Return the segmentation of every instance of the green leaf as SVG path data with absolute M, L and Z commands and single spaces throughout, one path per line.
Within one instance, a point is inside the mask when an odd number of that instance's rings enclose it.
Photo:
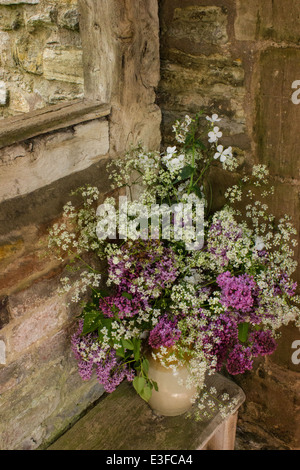
M 146 381 L 144 377 L 140 376 L 136 376 L 133 381 L 133 385 L 137 393 L 140 395 L 144 388 L 146 384 Z
M 146 359 L 145 358 L 142 362 L 141 366 L 144 373 L 147 375 L 149 370 L 149 361 Z
M 189 165 L 186 165 L 182 170 L 179 176 L 181 180 L 184 180 L 188 178 L 193 174 L 194 174 L 195 170 L 196 169 Z
M 101 325 L 102 329 L 104 327 L 108 328 L 107 329 L 109 333 L 112 327 L 112 324 L 113 318 L 101 318 Z
M 249 323 L 240 323 L 238 326 L 238 339 L 242 342 L 246 342 L 248 337 L 249 325 Z
M 198 186 L 194 186 L 193 185 L 192 190 L 200 200 L 201 199 L 203 198 L 203 195 L 200 188 Z
M 141 341 L 140 339 L 136 339 L 136 337 L 133 341 L 134 349 L 133 348 L 134 357 L 135 361 L 139 361 L 140 357 Z
M 157 382 L 153 381 L 152 380 L 152 384 L 156 392 L 157 391 L 158 393 L 158 386 Z
M 134 346 L 131 340 L 123 339 L 122 340 L 122 344 L 125 349 L 133 350 L 134 348 Z
M 201 149 L 202 150 L 207 150 L 206 146 L 201 142 L 203 141 L 197 140 L 195 142 L 195 147 L 197 147 Z
M 110 296 L 109 292 L 107 290 L 103 289 L 99 289 L 98 292 L 98 297 L 106 297 Z
M 120 348 L 116 350 L 116 354 L 118 357 L 125 358 L 125 352 L 123 347 L 120 347 Z
M 147 403 L 151 397 L 152 393 L 152 391 L 149 385 L 146 385 L 139 394 L 143 400 L 144 399 Z
M 83 329 L 82 334 L 86 334 L 94 331 L 98 329 L 101 324 L 101 319 L 100 315 L 98 311 L 92 311 L 88 313 L 85 313 L 84 320 Z
M 123 291 L 122 296 L 128 299 L 129 300 L 131 300 L 133 297 L 133 295 L 129 293 L 125 292 L 124 293 Z

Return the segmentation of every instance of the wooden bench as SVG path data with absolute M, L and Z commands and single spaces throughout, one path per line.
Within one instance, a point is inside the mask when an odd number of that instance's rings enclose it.
M 239 408 L 245 399 L 244 393 L 236 384 L 219 374 L 207 377 L 207 385 L 215 387 L 219 395 L 226 392 L 235 403 L 230 415 L 225 418 L 221 416 L 221 412 L 216 412 L 213 417 L 205 421 L 196 421 L 183 415 L 175 417 L 166 417 L 156 416 L 149 407 L 136 393 L 131 384 L 123 382 L 112 394 L 108 394 L 101 398 L 97 405 L 93 408 L 70 429 L 48 448 L 48 450 L 234 450 L 237 418 Z

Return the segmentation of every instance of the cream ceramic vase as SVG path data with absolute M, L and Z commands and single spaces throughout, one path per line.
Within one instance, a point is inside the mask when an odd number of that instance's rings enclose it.
M 175 416 L 180 415 L 188 411 L 192 406 L 192 399 L 196 392 L 196 387 L 188 388 L 185 386 L 186 380 L 189 376 L 189 372 L 187 366 L 177 366 L 175 371 L 171 368 L 167 368 L 161 364 L 159 360 L 152 357 L 150 352 L 147 357 L 149 364 L 149 369 L 148 374 L 149 378 L 156 382 L 158 387 L 158 392 L 153 387 L 152 391 L 152 395 L 148 403 L 149 405 L 156 414 L 166 416 Z

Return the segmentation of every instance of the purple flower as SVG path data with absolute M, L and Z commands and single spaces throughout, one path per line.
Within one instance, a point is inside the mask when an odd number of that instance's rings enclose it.
M 129 242 L 121 247 L 121 255 L 110 257 L 108 261 L 109 267 L 109 277 L 113 283 L 117 285 L 119 291 L 135 294 L 139 293 L 150 299 L 157 297 L 157 292 L 161 292 L 165 287 L 170 287 L 177 277 L 179 273 L 178 272 L 175 254 L 171 248 L 164 247 L 161 242 L 153 240 L 148 241 L 138 240 L 134 242 Z
M 297 286 L 297 282 L 293 282 L 291 281 L 286 273 L 282 273 L 279 278 L 277 283 L 274 287 L 274 294 L 277 295 L 281 295 L 285 292 L 289 297 L 293 297 L 295 294 Z
M 181 331 L 177 327 L 177 320 L 172 321 L 168 319 L 168 315 L 164 315 L 159 321 L 151 332 L 150 332 L 148 341 L 150 346 L 155 349 L 157 349 L 163 346 L 168 348 L 173 346 L 179 339 L 181 335 Z
M 251 370 L 253 366 L 253 362 L 251 348 L 244 346 L 240 344 L 236 344 L 232 351 L 231 350 L 227 358 L 226 367 L 229 373 L 233 375 L 241 374 L 248 370 Z
M 259 291 L 258 287 L 252 276 L 245 274 L 238 276 L 232 276 L 228 270 L 227 272 L 220 274 L 217 278 L 217 282 L 221 289 L 221 303 L 230 309 L 230 307 L 243 313 L 248 313 L 252 312 L 255 305 L 257 304 Z
M 140 310 L 144 310 L 148 305 L 146 301 L 142 299 L 140 295 L 137 294 L 132 296 L 132 298 L 129 298 L 123 295 L 123 293 L 118 289 L 117 295 L 107 297 L 100 299 L 99 303 L 99 307 L 103 314 L 108 317 L 116 317 L 118 318 L 131 317 L 139 313 Z
M 73 352 L 78 363 L 78 368 L 79 374 L 84 381 L 86 381 L 90 379 L 95 368 L 97 379 L 106 392 L 110 393 L 115 390 L 115 389 L 126 377 L 128 381 L 132 381 L 134 377 L 134 373 L 132 369 L 118 361 L 116 351 L 112 348 L 107 347 L 103 348 L 98 340 L 98 337 L 96 333 L 89 333 L 85 335 L 82 335 L 83 327 L 83 320 L 80 320 L 78 329 L 72 337 L 71 343 Z
M 172 285 L 178 275 L 177 264 L 174 251 L 163 246 L 161 242 L 149 240 L 151 241 L 136 240 L 138 241 L 125 243 L 121 248 L 121 254 L 111 256 L 108 260 L 109 279 L 115 286 L 115 294 L 100 300 L 99 306 L 104 315 L 108 317 L 119 317 L 117 318 L 131 317 L 148 307 L 150 302 L 161 294 L 162 290 Z
M 220 371 L 226 360 L 228 353 L 235 345 L 238 341 L 238 325 L 236 319 L 229 313 L 224 313 L 213 319 L 212 322 L 209 318 L 207 324 L 201 328 L 201 340 L 204 352 L 208 360 L 217 359 L 216 370 Z
M 229 262 L 227 255 L 227 246 L 229 241 L 236 241 L 242 238 L 243 232 L 241 228 L 231 222 L 228 227 L 224 227 L 221 220 L 217 220 L 210 226 L 209 231 L 209 244 L 208 251 L 217 257 L 221 258 L 221 266 L 227 266 Z M 222 238 L 222 241 L 219 240 Z M 222 248 L 222 244 L 224 245 Z
M 272 336 L 271 332 L 269 330 L 265 331 L 257 331 L 250 333 L 249 337 L 249 341 L 251 345 L 251 350 L 254 357 L 262 356 L 271 354 L 277 349 L 277 344 Z

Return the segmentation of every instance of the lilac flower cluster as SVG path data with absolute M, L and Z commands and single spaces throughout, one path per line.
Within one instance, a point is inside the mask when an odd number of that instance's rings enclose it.
M 218 276 L 216 280 L 220 288 L 221 286 L 221 303 L 228 308 L 232 308 L 243 313 L 249 313 L 253 311 L 253 308 L 258 301 L 259 291 L 257 285 L 252 276 L 245 274 L 237 276 L 232 276 L 230 272 L 226 271 Z
M 98 340 L 98 335 L 95 333 L 91 333 L 82 335 L 83 327 L 83 319 L 79 323 L 78 329 L 73 335 L 71 339 L 71 344 L 72 350 L 78 363 L 78 370 L 81 377 L 84 381 L 90 380 L 94 369 L 95 368 L 97 379 L 106 392 L 110 393 L 114 391 L 119 384 L 126 378 L 128 381 L 132 381 L 134 377 L 134 371 L 127 366 L 119 362 L 118 361 L 115 350 L 110 348 L 103 348 Z
M 208 360 L 216 360 L 215 369 L 219 372 L 224 365 L 228 372 L 233 375 L 240 374 L 252 369 L 253 365 L 253 360 L 255 357 L 268 355 L 273 353 L 277 346 L 270 330 L 261 330 L 250 332 L 247 342 L 242 344 L 239 340 L 238 335 L 238 322 L 230 312 L 220 315 L 212 321 L 208 321 L 201 329 L 201 339 L 204 351 Z M 203 313 L 201 318 L 206 318 Z
M 269 330 L 263 331 L 264 330 L 259 330 L 250 333 L 249 337 L 249 341 L 251 344 L 251 351 L 253 356 L 255 357 L 273 354 L 274 351 L 276 350 L 277 344 L 270 331 Z
M 179 340 L 181 335 L 181 331 L 177 328 L 178 320 L 175 319 L 174 321 L 170 320 L 167 315 L 163 315 L 160 319 L 154 328 L 150 332 L 148 342 L 151 347 L 155 349 L 159 349 L 161 347 L 165 347 L 170 348 Z
M 217 220 L 210 225 L 209 232 L 209 240 L 213 243 L 209 243 L 208 250 L 209 253 L 216 256 L 220 259 L 220 266 L 226 266 L 229 264 L 228 251 L 228 244 L 233 243 L 242 238 L 243 233 L 241 228 L 231 222 L 228 227 L 225 228 L 223 223 L 221 220 Z M 221 239 L 226 242 L 221 243 Z
M 137 314 L 141 309 L 145 309 L 148 305 L 146 299 L 143 299 L 141 295 L 137 294 L 131 298 L 124 296 L 122 291 L 119 288 L 117 294 L 107 297 L 103 298 L 99 300 L 99 307 L 100 309 L 106 317 L 113 317 L 117 316 L 119 318 L 131 317 Z
M 147 241 L 137 240 L 134 242 L 128 242 L 122 246 L 120 255 L 116 256 L 111 256 L 108 260 L 109 279 L 117 285 L 120 290 L 134 294 L 138 292 L 144 293 L 152 299 L 155 295 L 156 289 L 162 290 L 173 283 L 179 274 L 176 264 L 175 254 L 172 249 L 164 246 L 160 241 L 152 240 Z
M 241 344 L 236 344 L 233 349 L 229 352 L 226 363 L 226 367 L 228 371 L 231 375 L 235 375 L 240 374 L 252 369 L 253 365 L 253 357 L 251 348 L 249 346 L 245 346 Z
M 203 345 L 203 349 L 209 359 L 215 359 L 216 363 L 215 367 L 217 371 L 220 371 L 223 365 L 226 361 L 229 349 L 230 351 L 238 341 L 238 328 L 236 319 L 231 314 L 222 314 L 215 318 L 211 321 L 206 318 L 205 314 L 200 313 L 200 318 L 207 322 L 201 328 L 201 340 Z
M 100 300 L 99 306 L 104 315 L 111 317 L 117 316 L 118 318 L 131 317 L 139 313 L 140 310 L 145 310 L 153 299 L 159 296 L 163 290 L 174 282 L 178 275 L 175 256 L 174 252 L 170 249 L 163 246 L 160 242 L 151 240 L 146 242 L 142 240 L 138 240 L 134 242 L 128 242 L 121 248 L 121 252 L 118 256 L 114 255 L 108 259 L 109 280 L 114 283 L 116 287 L 116 293 L 113 295 Z
M 297 286 L 297 282 L 291 282 L 291 281 L 286 273 L 282 273 L 279 277 L 278 282 L 275 286 L 274 289 L 274 294 L 277 295 L 281 295 L 285 292 L 289 297 L 293 297 L 295 294 Z

